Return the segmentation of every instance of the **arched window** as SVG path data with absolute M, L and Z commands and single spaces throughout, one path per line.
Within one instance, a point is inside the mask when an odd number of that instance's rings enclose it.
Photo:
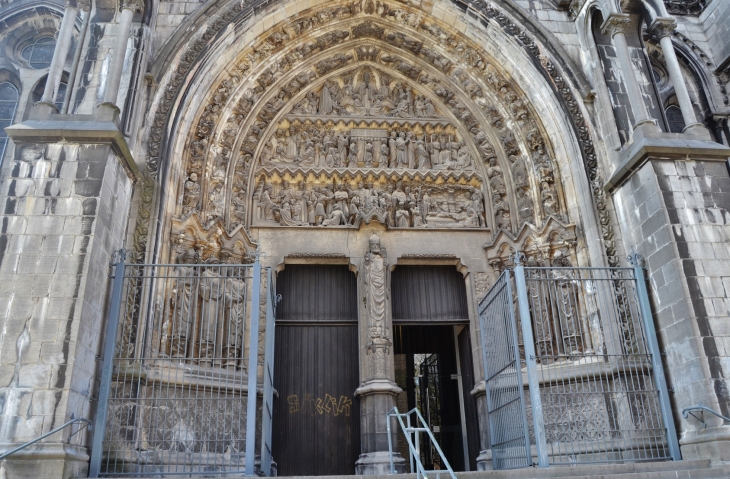
M 665 109 L 665 112 L 670 132 L 673 133 L 682 133 L 686 125 L 685 124 L 680 107 L 675 105 L 671 105 Z
M 56 42 L 54 38 L 50 36 L 45 36 L 38 39 L 34 42 L 26 46 L 22 51 L 22 56 L 30 65 L 33 69 L 39 69 L 48 68 L 50 65 L 52 60 Z
M 0 85 L 0 163 L 4 155 L 8 140 L 7 134 L 4 130 L 5 127 L 9 126 L 13 123 L 19 100 L 19 94 L 17 88 L 9 82 L 2 82 Z

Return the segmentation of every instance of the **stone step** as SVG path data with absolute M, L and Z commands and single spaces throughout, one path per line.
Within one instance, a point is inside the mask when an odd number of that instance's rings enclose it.
M 720 467 L 711 467 L 710 460 L 690 460 L 675 462 L 653 462 L 649 463 L 569 466 L 554 466 L 546 469 L 528 468 L 504 471 L 489 471 L 455 472 L 457 479 L 544 479 L 557 478 L 584 479 L 721 479 L 725 478 L 730 479 L 730 466 Z M 395 479 L 392 475 L 367 476 L 342 475 L 340 476 L 288 476 L 289 479 Z M 415 479 L 416 474 L 399 474 L 396 479 Z M 216 477 L 233 478 L 243 477 L 243 475 L 230 474 Z M 449 479 L 448 471 L 441 471 L 440 479 Z M 161 478 L 182 476 L 172 476 L 161 475 L 153 477 Z M 144 477 L 133 477 L 129 479 L 144 479 Z M 183 476 L 186 477 L 208 477 L 203 475 L 199 476 Z M 436 477 L 434 474 L 427 476 L 432 479 Z

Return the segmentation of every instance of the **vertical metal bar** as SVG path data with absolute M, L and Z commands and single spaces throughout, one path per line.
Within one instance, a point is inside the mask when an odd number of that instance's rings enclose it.
M 668 391 L 653 319 L 650 307 L 643 268 L 643 259 L 639 254 L 635 254 L 630 257 L 634 270 L 634 279 L 636 283 L 636 292 L 638 297 L 639 305 L 644 326 L 647 345 L 651 356 L 652 370 L 657 389 L 659 394 L 659 399 L 667 437 L 667 441 L 672 459 L 676 461 L 681 460 L 681 453 L 679 448 L 675 426 L 673 419 Z
M 248 368 L 248 384 L 247 401 L 245 471 L 245 476 L 254 476 L 255 454 L 256 414 L 257 388 L 258 339 L 259 333 L 260 297 L 261 281 L 261 266 L 259 258 L 259 252 L 257 251 L 256 261 L 253 266 L 253 280 L 251 304 L 251 320 Z
M 390 473 L 395 474 L 394 464 L 393 449 L 392 439 L 391 432 L 391 417 L 389 412 L 386 416 L 386 422 L 388 442 L 389 449 L 390 463 Z M 397 407 L 396 410 L 397 412 Z
M 463 386 L 463 379 L 462 377 L 460 351 L 457 330 L 458 326 L 453 326 L 454 340 L 456 355 L 457 379 L 457 383 L 459 399 L 460 413 L 460 421 L 462 432 L 462 446 L 464 457 L 465 470 L 468 471 L 470 467 L 469 460 L 467 431 L 466 429 L 465 406 Z
M 108 406 L 113 368 L 113 363 L 116 341 L 116 337 L 119 320 L 124 280 L 125 260 L 125 250 L 120 250 L 115 253 L 117 261 L 114 265 L 114 276 L 110 307 L 107 324 L 103 357 L 103 364 L 92 443 L 92 452 L 90 460 L 89 473 L 88 477 L 93 478 L 99 477 L 102 455 L 102 450 L 107 418 Z
M 538 462 L 538 467 L 543 468 L 548 467 L 547 447 L 542 405 L 536 367 L 536 360 L 529 308 L 529 304 L 526 286 L 524 267 L 520 261 L 519 252 L 515 256 L 515 266 L 514 270 L 516 287 L 524 345 L 526 366 L 530 393 Z M 528 455 L 530 450 L 528 446 Z

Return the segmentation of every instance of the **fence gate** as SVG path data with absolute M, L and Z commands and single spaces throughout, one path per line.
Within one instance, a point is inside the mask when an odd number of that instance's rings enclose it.
M 272 388 L 270 380 L 273 357 L 273 287 L 270 270 L 263 271 L 259 263 L 244 265 L 216 264 L 185 264 L 127 265 L 118 257 L 115 264 L 110 313 L 107 322 L 104 358 L 89 477 L 240 473 L 248 475 L 271 473 L 270 441 Z M 263 366 L 264 409 L 261 440 L 261 466 L 255 471 L 257 375 L 260 362 Z M 259 327 L 262 280 L 267 284 L 265 330 Z
M 489 424 L 489 435 L 494 469 L 512 469 L 531 465 L 530 440 L 528 432 L 518 340 L 514 311 L 510 271 L 505 271 L 479 304 L 479 316 Z
M 496 470 L 535 464 L 541 467 L 556 464 L 631 462 L 681 458 L 642 268 L 639 256 L 633 256 L 634 268 L 525 267 L 517 254 L 514 268 L 506 270 L 479 304 L 479 309 L 493 464 Z

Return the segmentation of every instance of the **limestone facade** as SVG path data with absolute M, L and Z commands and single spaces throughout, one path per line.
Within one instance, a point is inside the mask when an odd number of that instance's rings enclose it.
M 280 272 L 289 264 L 345 264 L 357 274 L 360 379 L 361 455 L 352 472 L 383 473 L 388 464 L 385 416 L 397 396 L 392 345 L 389 273 L 400 265 L 452 265 L 463 275 L 467 290 L 476 399 L 479 406 L 481 466 L 488 454 L 483 377 L 476 305 L 518 251 L 542 266 L 626 266 L 628 253 L 646 257 L 650 294 L 683 457 L 730 461 L 730 426 L 714 419 L 705 428 L 680 414 L 687 407 L 700 403 L 730 417 L 730 229 L 729 118 L 730 50 L 726 1 L 480 0 L 361 0 L 177 1 L 61 3 L 19 0 L 0 2 L 0 119 L 9 139 L 0 143 L 0 365 L 0 450 L 32 439 L 75 417 L 95 418 L 105 327 L 109 304 L 109 263 L 115 250 L 126 249 L 131 263 L 246 263 L 258 247 L 264 266 Z M 69 446 L 57 436 L 0 464 L 5 477 L 76 477 L 87 473 L 91 435 Z M 52 38 L 55 54 L 44 54 L 42 39 Z

